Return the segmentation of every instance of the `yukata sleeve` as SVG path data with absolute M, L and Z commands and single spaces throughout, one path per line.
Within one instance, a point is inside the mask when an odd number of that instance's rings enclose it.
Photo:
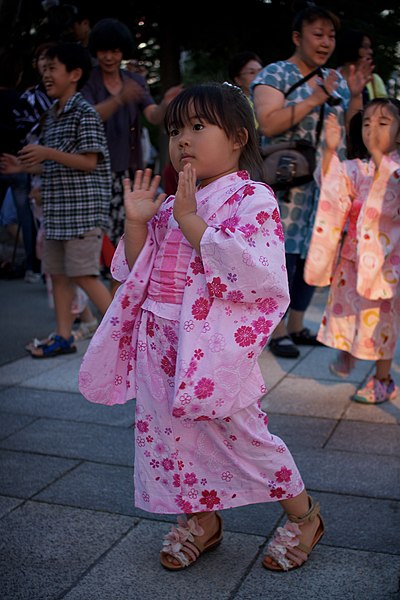
M 214 226 L 209 226 L 203 235 L 200 246 L 201 257 L 197 255 L 191 265 L 190 280 L 200 277 L 198 286 L 192 282 L 185 289 L 180 325 L 175 390 L 172 413 L 175 418 L 202 420 L 227 418 L 242 409 L 258 401 L 265 392 L 265 383 L 260 370 L 258 359 L 270 335 L 283 316 L 289 303 L 289 296 L 285 260 L 283 232 L 275 196 L 265 184 L 250 182 L 229 199 L 237 206 L 223 207 L 224 215 L 233 215 Z
M 276 199 L 269 187 L 259 183 L 250 183 L 245 188 L 240 198 L 237 198 L 238 210 L 229 218 L 224 221 L 217 227 L 211 226 L 207 228 L 201 241 L 201 253 L 209 297 L 214 302 L 240 304 L 255 308 L 263 315 L 267 317 L 269 323 L 268 334 L 276 327 L 287 309 L 289 298 L 284 249 L 284 236 Z
M 384 156 L 375 177 L 366 200 L 363 204 L 357 223 L 357 237 L 358 241 L 357 250 L 358 263 L 357 276 L 357 291 L 359 295 L 371 300 L 390 299 L 399 294 L 400 268 L 400 162 L 388 156 Z
M 135 397 L 136 383 L 136 351 L 138 330 L 137 320 L 140 316 L 140 309 L 146 294 L 160 239 L 165 235 L 168 211 L 162 209 L 148 225 L 148 234 L 145 244 L 132 269 L 129 269 L 125 256 L 125 243 L 122 237 L 120 241 L 113 259 L 112 270 L 114 276 L 124 283 L 117 290 L 115 296 L 95 333 L 85 354 L 79 371 L 79 390 L 88 401 L 107 405 L 122 404 Z
M 353 187 L 351 173 L 349 169 L 351 161 L 340 162 L 339 157 L 333 155 L 327 174 L 321 177 L 320 195 L 311 239 L 304 270 L 304 279 L 309 285 L 326 286 L 330 284 L 337 261 L 344 229 L 352 203 L 351 199 Z

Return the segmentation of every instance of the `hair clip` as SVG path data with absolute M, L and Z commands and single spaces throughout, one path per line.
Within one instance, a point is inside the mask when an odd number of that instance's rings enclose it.
M 243 93 L 241 88 L 227 81 L 224 81 L 221 85 L 228 86 Z

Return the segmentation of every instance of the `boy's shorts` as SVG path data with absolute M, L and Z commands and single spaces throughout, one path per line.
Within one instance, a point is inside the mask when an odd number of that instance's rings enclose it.
M 96 228 L 86 232 L 79 237 L 68 240 L 44 240 L 42 263 L 42 272 L 51 275 L 65 275 L 69 277 L 90 276 L 95 276 L 99 275 L 100 260 L 103 234 L 102 228 Z

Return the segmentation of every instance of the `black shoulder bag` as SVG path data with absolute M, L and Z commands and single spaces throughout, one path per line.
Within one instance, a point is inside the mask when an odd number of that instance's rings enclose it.
M 316 129 L 316 137 L 315 146 L 309 142 L 302 140 L 293 140 L 293 131 L 290 139 L 261 149 L 263 159 L 263 181 L 272 187 L 274 191 L 288 190 L 293 187 L 304 184 L 312 180 L 316 164 L 316 147 L 319 141 L 322 129 L 324 110 L 324 103 L 320 108 L 320 114 Z M 294 90 L 316 74 L 321 75 L 321 70 L 318 68 L 291 86 L 285 94 L 285 99 Z M 295 105 L 292 105 L 292 122 L 294 111 Z M 293 123 L 291 127 L 293 130 Z

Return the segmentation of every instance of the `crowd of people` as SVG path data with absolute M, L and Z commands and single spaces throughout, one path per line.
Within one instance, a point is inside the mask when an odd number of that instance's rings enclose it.
M 288 571 L 302 566 L 325 532 L 319 506 L 309 495 L 291 453 L 283 441 L 268 430 L 268 419 L 258 403 L 266 390 L 257 360 L 266 346 L 274 355 L 289 359 L 298 358 L 300 345 L 325 345 L 339 350 L 330 371 L 341 378 L 349 375 L 356 359 L 376 361 L 376 373 L 351 398 L 358 403 L 377 404 L 392 400 L 398 392 L 390 372 L 398 336 L 400 307 L 400 101 L 388 97 L 382 81 L 374 72 L 371 36 L 359 31 L 339 38 L 340 63 L 336 69 L 326 66 L 335 54 L 339 20 L 330 10 L 308 3 L 292 20 L 293 54 L 266 66 L 257 54 L 247 50 L 233 57 L 228 70 L 229 82 L 169 88 L 157 105 L 142 75 L 121 68 L 133 50 L 130 30 L 116 19 L 102 19 L 89 31 L 86 22 L 81 42 L 53 42 L 40 54 L 42 81 L 31 92 L 44 109 L 32 118 L 20 114 L 20 140 L 2 146 L 0 164 L 3 186 L 13 192 L 22 180 L 27 204 L 33 188 L 42 205 L 43 229 L 41 271 L 50 277 L 56 320 L 55 334 L 27 348 L 35 359 L 76 352 L 73 303 L 78 288 L 86 293 L 82 313 L 91 301 L 101 320 L 82 362 L 79 378 L 80 391 L 89 401 L 112 405 L 136 398 L 135 503 L 140 509 L 163 514 L 185 513 L 165 537 L 159 560 L 169 571 L 185 568 L 223 540 L 223 521 L 220 510 L 257 502 L 281 502 L 288 522 L 274 533 L 262 563 L 267 570 Z M 162 179 L 143 163 L 141 140 L 141 116 L 154 125 L 164 124 L 169 143 L 172 194 L 166 194 Z M 319 332 L 311 332 L 303 323 L 316 286 L 331 287 Z M 279 186 L 273 189 L 263 181 L 265 155 L 276 147 L 285 148 L 277 168 Z M 297 142 L 307 146 L 310 172 L 304 181 L 295 180 L 297 155 L 291 153 Z M 102 281 L 99 265 L 105 238 L 111 243 L 111 283 Z M 8 108 L 16 101 L 15 76 L 8 81 Z M 209 452 L 213 454 L 215 467 L 210 466 Z

